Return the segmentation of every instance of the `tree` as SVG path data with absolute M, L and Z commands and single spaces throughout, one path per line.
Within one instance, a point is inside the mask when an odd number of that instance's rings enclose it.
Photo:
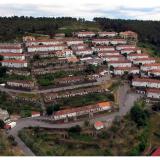
M 58 104 L 55 104 L 48 106 L 46 111 L 47 113 L 47 115 L 52 115 L 52 114 L 60 109 L 60 106 Z
M 39 60 L 40 58 L 41 57 L 37 54 L 36 53 L 33 57 L 33 60 Z
M 148 118 L 148 114 L 145 112 L 147 111 L 145 111 L 140 107 L 137 105 L 135 105 L 131 110 L 130 112 L 131 118 L 137 125 L 137 126 L 141 127 L 139 126 L 145 126 L 147 123 Z
M 70 128 L 69 128 L 68 132 L 71 133 L 81 134 L 80 133 L 81 131 L 81 127 L 79 125 L 75 125 L 77 126 L 74 126 Z
M 5 124 L 3 120 L 0 119 L 0 128 L 3 129 L 4 129 Z
M 0 56 L 0 60 L 1 62 L 4 58 L 1 54 Z

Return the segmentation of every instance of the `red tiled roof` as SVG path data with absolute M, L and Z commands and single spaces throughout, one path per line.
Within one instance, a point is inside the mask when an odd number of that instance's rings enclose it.
M 24 56 L 24 54 L 16 53 L 0 53 L 0 55 L 5 56 Z
M 117 61 L 111 61 L 108 63 L 131 63 L 131 61 L 127 60 L 121 60 Z
M 100 121 L 96 121 L 98 122 L 95 122 L 94 126 L 97 127 L 101 127 L 105 125 Z
M 66 45 L 62 44 L 57 44 L 55 45 L 37 45 L 27 47 L 29 48 L 37 48 L 50 47 L 56 47 L 61 46 L 66 47 L 64 46 L 68 47 Z
M 137 67 L 115 67 L 114 70 L 139 70 L 139 68 Z
M 154 58 L 137 58 L 133 61 L 144 61 L 155 60 Z
M 160 80 L 148 78 L 136 78 L 131 81 L 134 81 L 143 82 L 156 83 L 160 83 Z
M 4 60 L 0 62 L 14 63 L 27 63 L 27 61 L 23 60 Z
M 160 63 L 155 63 L 151 64 L 146 64 L 142 65 L 147 67 L 148 66 L 160 66 Z
M 153 88 L 149 88 L 148 90 L 147 88 L 147 93 L 151 92 L 152 93 L 159 93 L 160 95 L 160 89 Z
M 159 146 L 156 150 L 156 151 L 153 152 L 151 156 L 160 156 L 160 148 Z

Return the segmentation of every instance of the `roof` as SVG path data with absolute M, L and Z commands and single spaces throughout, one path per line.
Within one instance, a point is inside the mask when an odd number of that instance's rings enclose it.
M 111 105 L 111 103 L 109 102 L 101 102 L 97 104 L 99 105 L 98 106 L 103 108 L 104 107 L 110 107 Z
M 155 58 L 137 58 L 133 61 L 148 61 L 155 60 Z
M 131 81 L 134 81 L 145 82 L 156 83 L 160 83 L 160 80 L 148 78 L 135 78 Z
M 35 115 L 40 114 L 40 112 L 32 111 L 32 113 L 30 114 Z
M 137 67 L 115 67 L 114 70 L 139 70 L 139 68 Z
M 26 56 L 24 54 L 16 53 L 0 53 L 0 55 L 5 56 Z
M 160 89 L 154 88 L 150 88 L 146 90 L 148 94 L 149 92 L 152 93 L 159 93 L 160 95 Z
M 105 31 L 101 32 L 98 32 L 98 34 L 117 34 L 117 32 L 110 32 Z
M 158 147 L 152 154 L 151 156 L 160 156 L 160 147 Z
M 60 46 L 64 47 L 68 47 L 64 44 L 56 44 L 54 45 L 37 45 L 27 47 L 29 48 L 37 48 L 50 47 L 62 47 Z
M 107 63 L 112 63 L 110 64 L 115 63 L 131 63 L 131 61 L 127 60 L 120 60 L 116 61 L 111 61 Z
M 141 66 L 144 67 L 147 66 L 145 67 L 154 66 L 160 66 L 160 63 L 155 63 L 151 64 L 145 64 Z
M 78 32 L 78 34 L 94 34 L 96 33 L 89 31 L 91 32 Z
M 27 63 L 27 61 L 23 60 L 4 60 L 0 62 L 13 63 Z
M 99 121 L 95 122 L 94 126 L 97 127 L 103 127 L 104 126 L 103 122 Z
M 147 56 L 148 58 L 148 55 L 146 54 L 134 54 L 132 53 L 127 56 L 128 57 L 142 57 Z

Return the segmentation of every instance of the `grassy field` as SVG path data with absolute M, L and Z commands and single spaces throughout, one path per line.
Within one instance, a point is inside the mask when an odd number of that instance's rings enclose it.
M 0 138 L 1 136 L 0 141 L 0 156 L 22 156 L 23 154 L 23 153 L 16 145 L 14 141 L 14 140 L 9 139 L 6 135 L 1 129 L 0 131 Z
M 31 112 L 34 111 L 40 111 L 41 113 L 41 109 L 40 106 L 36 106 L 32 104 L 29 104 L 20 102 L 16 102 L 9 98 L 7 94 L 0 92 L 0 108 L 5 109 L 11 114 L 19 114 L 23 117 L 26 117 L 31 116 Z
M 108 93 L 94 93 L 90 94 L 82 96 L 73 97 L 60 99 L 58 102 L 58 103 L 61 107 L 62 108 L 68 108 L 68 106 L 71 107 L 77 107 L 87 105 L 93 104 L 104 101 L 114 101 L 114 98 L 112 94 Z

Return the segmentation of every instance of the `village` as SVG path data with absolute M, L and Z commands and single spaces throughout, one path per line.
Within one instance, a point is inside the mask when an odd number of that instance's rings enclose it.
M 1 88 L 6 88 L 10 93 L 12 98 L 30 102 L 41 103 L 41 98 L 42 98 L 43 103 L 54 103 L 63 98 L 77 97 L 94 93 L 105 93 L 110 91 L 101 85 L 113 79 L 112 77 L 117 78 L 124 77 L 124 75 L 131 78 L 128 82 L 130 86 L 134 87 L 136 92 L 140 93 L 145 95 L 148 101 L 152 100 L 157 101 L 160 97 L 160 82 L 159 78 L 160 72 L 160 63 L 156 62 L 156 59 L 143 52 L 141 48 L 137 47 L 138 37 L 137 33 L 131 31 L 119 32 L 121 33 L 113 32 L 99 32 L 84 31 L 80 32 L 75 32 L 72 37 L 67 37 L 62 33 L 56 34 L 54 39 L 49 39 L 49 37 L 40 37 L 36 39 L 34 36 L 27 36 L 23 37 L 23 43 L 0 43 L 0 55 L 2 58 L 1 63 L 2 67 L 6 67 L 6 74 L 12 77 L 1 83 Z M 78 106 L 78 108 L 67 108 L 54 112 L 53 119 L 58 120 L 69 118 L 75 118 L 90 113 L 94 113 L 111 110 L 114 110 L 114 102 L 108 101 L 100 102 L 102 106 L 95 103 L 88 106 Z M 22 92 L 36 92 L 41 91 L 41 97 L 28 96 L 20 96 L 16 91 L 20 90 Z M 10 92 L 10 88 L 15 91 L 14 93 Z M 37 112 L 38 116 L 45 113 L 41 113 Z M 45 90 L 49 90 L 46 93 Z
M 63 124 L 77 123 L 80 121 L 86 122 L 94 119 L 93 124 L 94 128 L 98 131 L 106 127 L 111 126 L 111 122 L 101 120 L 97 120 L 97 117 L 108 117 L 115 113 L 119 112 L 119 115 L 124 115 L 128 113 L 129 109 L 123 109 L 124 101 L 121 97 L 121 86 L 128 88 L 124 94 L 136 94 L 132 103 L 139 99 L 143 97 L 148 104 L 158 102 L 160 98 L 160 63 L 148 53 L 138 46 L 138 34 L 132 31 L 116 32 L 110 32 L 104 31 L 102 32 L 82 31 L 73 33 L 72 37 L 68 37 L 63 33 L 57 33 L 52 39 L 48 36 L 41 36 L 37 37 L 30 35 L 24 36 L 21 43 L 0 43 L 0 57 L 1 68 L 6 71 L 0 80 L 0 88 L 1 94 L 6 94 L 8 101 L 20 108 L 22 104 L 25 105 L 24 110 L 19 109 L 9 112 L 5 106 L 0 109 L 0 119 L 4 121 L 6 131 L 16 127 L 16 121 L 20 121 L 23 118 L 30 118 L 34 120 L 51 123 L 56 125 Z

